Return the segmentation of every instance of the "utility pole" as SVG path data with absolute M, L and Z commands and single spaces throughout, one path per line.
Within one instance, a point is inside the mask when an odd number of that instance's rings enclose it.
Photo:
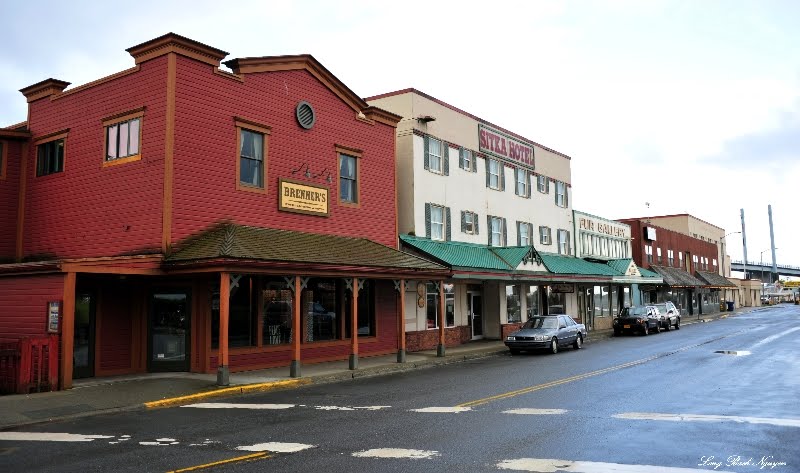
M 774 233 L 771 204 L 769 204 L 768 207 L 769 223 L 771 243 L 772 255 L 772 269 L 770 279 L 770 283 L 774 282 L 773 281 L 773 277 L 777 274 L 777 270 L 775 249 Z
M 743 265 L 744 275 L 743 279 L 747 279 L 747 247 L 746 242 L 745 223 L 744 210 L 740 208 L 741 217 L 742 231 L 743 253 L 744 261 Z

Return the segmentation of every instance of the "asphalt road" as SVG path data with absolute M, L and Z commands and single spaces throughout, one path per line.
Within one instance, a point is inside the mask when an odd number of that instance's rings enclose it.
M 533 471 L 679 473 L 698 471 L 751 471 L 800 472 L 800 340 L 800 307 L 786 305 L 658 334 L 628 336 L 586 344 L 582 350 L 565 349 L 557 355 L 531 354 L 498 356 L 399 374 L 218 400 L 203 405 L 120 413 L 39 425 L 17 432 L 0 432 L 0 471 L 153 471 L 286 472 Z

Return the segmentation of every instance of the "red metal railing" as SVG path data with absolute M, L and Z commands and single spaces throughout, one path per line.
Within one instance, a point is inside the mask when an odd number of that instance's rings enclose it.
M 12 342 L 0 343 L 0 393 L 26 393 L 56 390 L 58 386 L 58 353 L 59 341 L 56 335 L 41 337 L 28 337 Z

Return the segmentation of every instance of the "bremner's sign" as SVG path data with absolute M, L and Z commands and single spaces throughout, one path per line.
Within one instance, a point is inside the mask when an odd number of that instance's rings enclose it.
M 329 212 L 329 191 L 327 188 L 312 186 L 295 181 L 279 179 L 279 210 L 312 215 L 328 216 Z
M 508 162 L 513 165 L 520 165 L 534 170 L 534 151 L 533 146 L 511 137 L 502 132 L 479 123 L 479 151 L 492 155 Z

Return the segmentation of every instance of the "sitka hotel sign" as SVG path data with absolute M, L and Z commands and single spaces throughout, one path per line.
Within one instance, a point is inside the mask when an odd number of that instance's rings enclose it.
M 494 156 L 503 160 L 513 165 L 519 165 L 534 170 L 534 151 L 533 146 L 512 137 L 505 133 L 479 123 L 479 148 L 480 152 Z

